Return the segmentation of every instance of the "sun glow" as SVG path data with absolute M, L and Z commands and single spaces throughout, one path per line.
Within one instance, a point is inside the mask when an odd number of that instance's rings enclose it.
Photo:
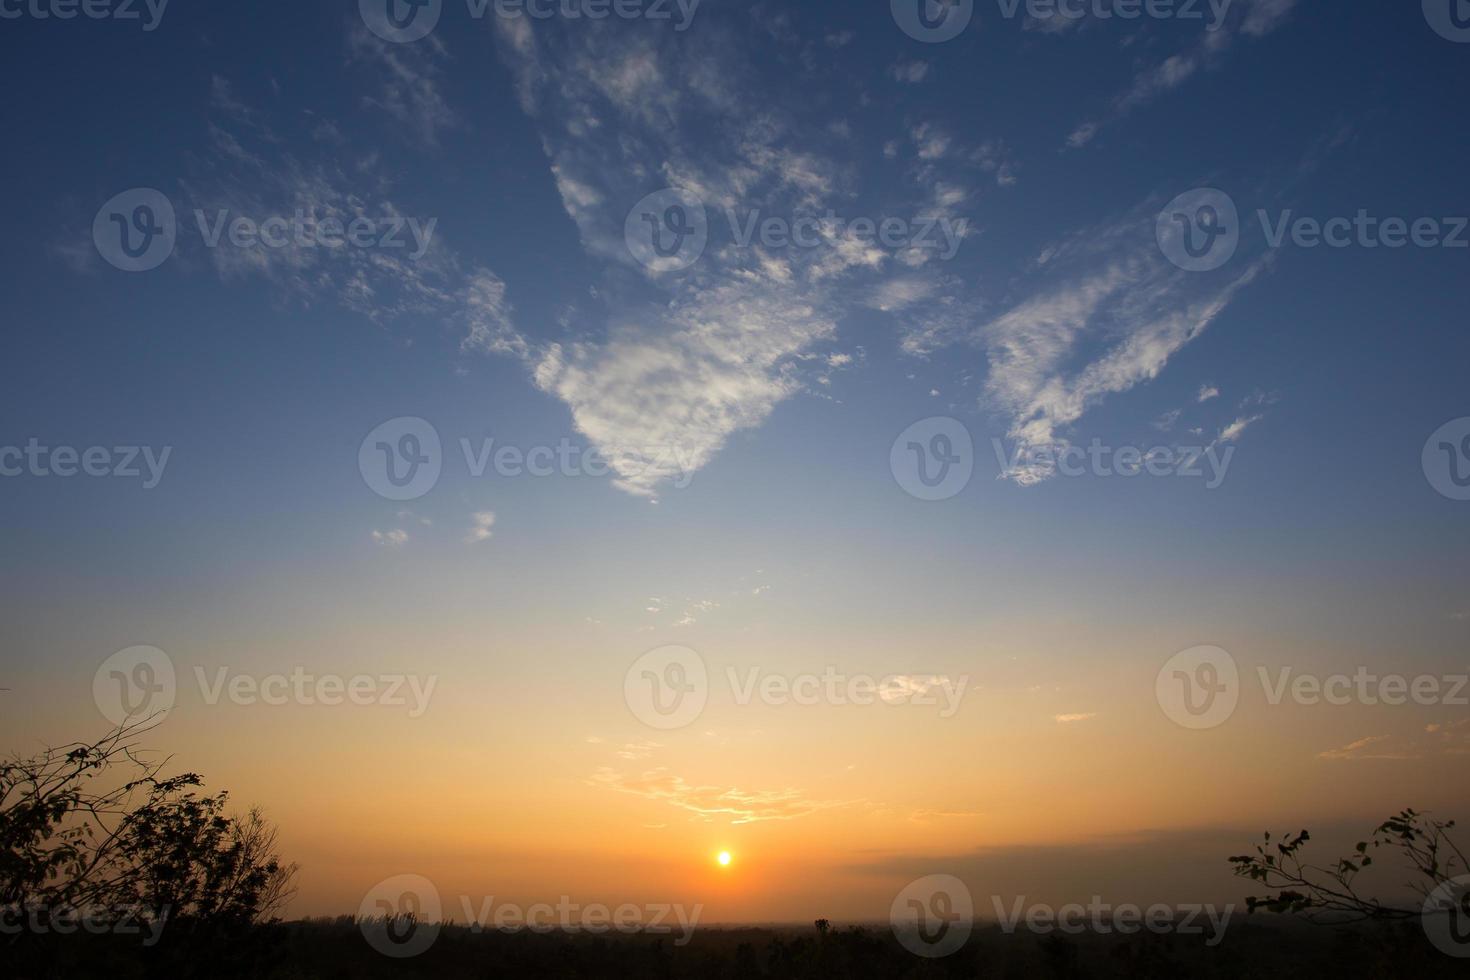
M 720 851 L 716 859 L 721 866 L 728 866 L 731 864 L 732 858 L 731 854 L 727 851 Z

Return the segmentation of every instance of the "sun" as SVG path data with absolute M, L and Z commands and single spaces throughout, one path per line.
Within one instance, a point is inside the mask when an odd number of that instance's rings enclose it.
M 731 865 L 732 857 L 729 851 L 722 851 L 718 853 L 716 860 L 722 866 L 727 866 Z

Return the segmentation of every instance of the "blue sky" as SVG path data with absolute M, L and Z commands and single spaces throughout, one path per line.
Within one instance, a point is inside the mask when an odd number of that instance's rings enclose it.
M 16 431 L 176 445 L 165 511 L 211 524 L 258 515 L 265 532 L 312 513 L 298 547 L 369 520 L 376 503 L 340 483 L 340 449 L 386 417 L 432 418 L 450 441 L 492 434 L 509 443 L 688 439 L 704 501 L 797 509 L 816 479 L 837 514 L 880 525 L 893 500 L 877 447 L 924 414 L 961 416 L 982 446 L 1018 431 L 1024 386 L 1058 377 L 1072 386 L 1135 325 L 1114 323 L 1124 303 L 1157 303 L 1162 312 L 1218 299 L 1267 252 L 1252 221 L 1241 254 L 1221 272 L 1113 286 L 1051 366 L 1013 370 L 992 335 L 1077 296 L 1110 268 L 1121 282 L 1160 262 L 1149 236 L 1107 240 L 1193 186 L 1226 186 L 1248 213 L 1450 215 L 1464 141 L 1443 104 L 1463 54 L 1410 16 L 1238 2 L 1218 31 L 1185 22 L 1082 22 L 1054 32 L 985 8 L 956 40 L 922 45 L 895 31 L 889 12 L 706 2 L 683 33 L 653 22 L 539 22 L 534 54 L 515 54 L 520 20 L 474 19 L 453 3 L 424 44 L 380 45 L 353 12 L 327 7 L 268 16 L 170 9 L 154 32 L 117 22 L 13 22 L 15 85 L 45 65 L 52 79 L 12 105 L 11 179 L 13 219 L 37 233 L 9 241 L 14 363 L 34 365 L 6 387 Z M 1088 396 L 1082 413 L 1043 407 L 1031 415 L 1070 440 L 1153 444 L 1151 423 L 1171 410 L 1212 439 L 1237 419 L 1260 417 L 1240 439 L 1236 481 L 1263 480 L 1293 517 L 1321 512 L 1320 500 L 1384 519 L 1385 493 L 1417 498 L 1397 519 L 1429 523 L 1438 502 L 1416 493 L 1415 441 L 1454 413 L 1464 341 L 1454 327 L 1456 251 L 1285 249 L 1192 341 L 1170 339 L 1130 376 Z M 819 283 L 777 292 L 741 285 L 751 255 L 708 256 L 687 275 L 642 276 L 623 246 L 621 220 L 640 197 L 674 183 L 706 191 L 716 243 L 730 235 L 723 208 L 788 218 L 803 212 L 878 219 L 936 213 L 969 222 L 956 258 L 908 266 L 890 255 L 839 258 Z M 618 369 L 618 332 L 657 336 L 737 312 L 763 322 L 734 357 L 761 362 L 707 430 L 694 433 L 621 423 L 607 377 Z M 436 220 L 432 260 L 366 272 L 375 303 L 355 310 L 348 288 L 357 270 L 342 263 L 203 247 L 192 209 L 263 217 L 326 199 Z M 154 276 L 116 275 L 91 249 L 88 218 L 114 192 L 157 186 L 184 215 L 178 250 Z M 1018 494 L 980 453 L 981 479 L 936 523 L 973 520 Z M 559 489 L 502 484 L 439 489 L 493 510 Z M 1182 62 L 1194 72 L 1123 109 L 1160 64 Z M 604 484 L 586 513 L 651 521 Z M 143 496 L 120 513 L 117 533 L 141 530 L 152 504 Z M 690 409 L 673 390 L 645 394 L 651 415 Z M 1140 520 L 1142 488 L 1122 491 L 1120 522 Z M 1068 244 L 1079 254 L 1052 274 L 1037 258 Z M 829 262 L 827 248 L 777 254 L 775 262 Z M 535 374 L 575 348 L 581 361 L 538 382 Z M 1047 521 L 1046 487 L 1016 505 Z M 579 112 L 600 122 L 589 135 L 564 132 Z M 661 523 L 689 505 L 661 493 Z M 701 371 L 712 350 L 692 349 L 683 368 Z M 631 489 L 650 495 L 668 483 L 640 476 Z M 490 284 L 490 309 L 473 306 L 475 285 Z M 1100 127 L 1084 147 L 1068 138 L 1090 123 Z M 7 486 L 24 501 L 54 488 Z M 1344 58 L 1370 38 L 1375 58 Z M 397 295 L 417 275 L 426 295 Z M 600 201 L 579 211 L 576 187 Z M 1202 385 L 1222 395 L 1197 404 Z
M 1466 248 L 1271 247 L 1255 214 L 1448 220 L 1465 213 L 1470 143 L 1457 107 L 1470 49 L 1431 31 L 1417 5 L 1234 0 L 1220 24 L 1163 19 L 1040 21 L 979 1 L 968 27 L 945 43 L 921 43 L 900 30 L 887 3 L 700 2 L 689 22 L 472 17 L 462 0 L 446 0 L 432 34 L 400 44 L 375 36 L 354 3 L 169 5 L 154 30 L 112 19 L 0 21 L 6 101 L 5 378 L 0 444 L 173 447 L 158 487 L 117 479 L 1 479 L 5 640 L 0 665 L 30 683 L 81 686 L 104 654 L 136 642 L 266 663 L 283 636 L 333 662 L 350 662 L 365 635 L 389 637 L 370 657 L 421 656 L 521 677 L 538 655 L 558 669 L 626 661 L 657 641 L 878 651 L 907 641 L 952 666 L 1025 635 L 1042 674 L 1074 662 L 1103 673 L 1088 635 L 1150 663 L 1204 640 L 1328 661 L 1464 666 L 1468 505 L 1434 493 L 1419 460 L 1429 434 L 1466 411 Z M 289 217 L 296 211 L 433 225 L 426 249 L 209 246 L 194 216 Z M 1083 477 L 998 463 L 993 451 L 1089 444 L 1232 451 L 1224 479 Z M 424 497 L 397 503 L 375 493 L 357 465 L 361 441 L 382 422 L 427 419 L 442 439 L 442 477 Z M 889 466 L 898 433 L 931 416 L 958 419 L 973 437 L 973 479 L 948 500 L 915 500 Z M 92 237 L 99 208 L 132 188 L 155 188 L 177 212 L 177 242 L 158 268 L 132 273 L 111 266 Z M 1219 188 L 1239 208 L 1238 248 L 1220 268 L 1192 273 L 1172 264 L 1155 231 L 1166 204 L 1197 188 Z M 814 248 L 740 246 L 726 213 L 789 220 L 827 216 L 964 230 L 943 249 L 886 247 L 827 225 Z M 624 234 L 644 197 L 674 187 L 704 202 L 710 241 L 685 268 L 648 268 Z M 496 445 L 594 448 L 614 462 L 610 477 L 472 477 L 458 445 L 494 437 Z

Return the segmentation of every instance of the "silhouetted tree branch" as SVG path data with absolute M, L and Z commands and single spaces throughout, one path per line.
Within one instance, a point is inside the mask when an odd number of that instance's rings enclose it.
M 71 744 L 0 764 L 0 906 L 47 910 L 89 909 L 103 912 L 138 911 L 150 916 L 201 923 L 253 923 L 275 916 L 292 895 L 296 865 L 283 863 L 276 854 L 276 831 L 256 809 L 241 817 L 225 816 L 228 794 L 200 795 L 201 777 L 193 772 L 165 778 L 161 773 L 168 760 L 149 762 L 138 751 L 138 738 L 153 728 L 154 719 L 122 725 L 95 742 Z
M 1438 822 L 1408 808 L 1380 825 L 1367 840 L 1358 842 L 1353 852 L 1327 867 L 1304 863 L 1301 852 L 1311 838 L 1306 830 L 1273 843 L 1269 832 L 1255 854 L 1230 857 L 1236 875 L 1263 883 L 1274 894 L 1247 898 L 1248 910 L 1300 914 L 1312 919 L 1339 922 L 1406 919 L 1421 915 L 1424 907 L 1406 908 L 1387 904 L 1359 894 L 1354 883 L 1361 871 L 1374 863 L 1373 852 L 1387 846 L 1404 857 L 1416 873 L 1411 886 L 1425 899 L 1441 885 L 1467 869 L 1465 855 L 1447 833 L 1456 827 L 1454 821 Z

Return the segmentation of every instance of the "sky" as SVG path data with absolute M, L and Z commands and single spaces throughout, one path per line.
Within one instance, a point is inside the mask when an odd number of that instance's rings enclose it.
M 1241 0 L 1130 18 L 1100 0 L 1056 17 L 1034 4 L 660 2 L 598 4 L 141 4 L 63 20 L 46 0 L 0 1 L 8 229 L 0 241 L 5 379 L 0 402 L 0 750 L 15 754 L 102 734 L 122 706 L 164 711 L 149 744 L 272 818 L 302 872 L 292 915 L 349 913 L 391 875 L 423 875 L 445 897 L 701 903 L 706 922 L 884 919 L 899 890 L 928 874 L 956 875 L 985 910 L 992 898 L 1226 901 L 1247 893 L 1225 864 L 1267 829 L 1359 834 L 1405 806 L 1468 817 L 1470 622 L 1470 408 L 1465 389 L 1470 141 L 1453 99 L 1470 66 L 1470 37 L 1434 5 Z M 1382 678 L 1433 680 L 1401 704 Z

